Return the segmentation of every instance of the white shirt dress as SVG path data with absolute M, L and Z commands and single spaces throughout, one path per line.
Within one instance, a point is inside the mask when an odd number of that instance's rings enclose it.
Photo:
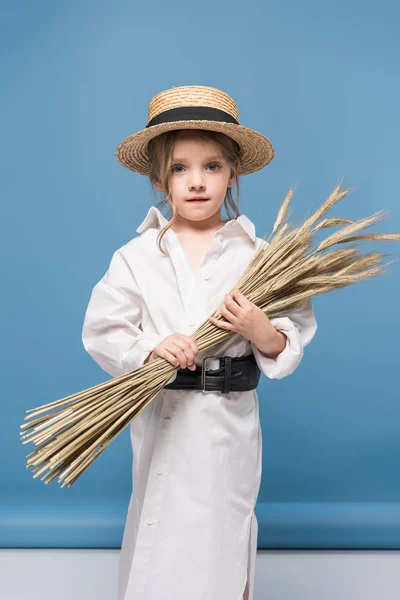
M 256 390 L 224 393 L 198 390 L 168 390 L 162 389 L 129 425 L 133 456 L 132 475 L 133 489 L 128 508 L 119 563 L 118 600 L 242 600 L 247 577 L 249 581 L 249 599 L 253 600 L 258 527 L 254 510 L 260 486 L 262 463 L 262 441 Z M 194 272 L 176 233 L 169 229 L 161 242 L 169 255 L 162 255 L 157 246 L 157 233 L 169 221 L 153 205 L 137 231 L 137 235 L 113 254 L 107 272 L 93 289 L 85 315 L 82 334 L 83 345 L 92 358 L 110 375 L 117 376 L 141 366 L 153 348 L 169 335 L 176 332 L 191 336 L 198 326 L 219 307 L 225 295 L 234 286 L 263 240 L 257 237 L 253 222 L 244 214 L 226 223 L 215 234 L 198 272 Z M 198 354 L 195 362 L 200 366 L 204 356 L 241 356 L 253 353 L 262 374 L 272 379 L 280 379 L 291 374 L 303 358 L 303 348 L 312 340 L 317 328 L 311 300 L 305 306 L 282 317 L 271 319 L 272 324 L 285 332 L 288 338 L 286 347 L 276 360 L 265 357 L 249 340 L 239 334 Z M 214 369 L 220 367 L 217 361 L 209 361 L 208 367 Z

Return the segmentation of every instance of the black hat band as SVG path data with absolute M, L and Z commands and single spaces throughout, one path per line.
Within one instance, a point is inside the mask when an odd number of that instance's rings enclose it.
M 173 121 L 188 120 L 207 120 L 225 122 L 236 124 L 240 123 L 230 114 L 222 110 L 206 106 L 184 106 L 182 107 L 178 107 L 164 111 L 154 117 L 146 126 L 146 128 L 156 125 Z

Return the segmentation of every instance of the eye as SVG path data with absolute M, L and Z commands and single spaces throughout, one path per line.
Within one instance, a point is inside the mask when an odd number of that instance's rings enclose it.
M 173 172 L 178 172 L 174 170 L 174 169 L 179 168 L 177 169 L 182 168 L 183 168 L 182 165 L 173 165 L 171 169 L 172 173 Z M 179 174 L 181 172 L 179 171 L 178 171 Z
M 215 166 L 218 168 L 216 169 L 212 169 L 213 172 L 214 170 L 214 172 L 220 169 L 221 167 L 222 166 L 217 163 L 209 163 L 211 164 L 207 166 Z
M 215 167 L 210 169 L 212 170 L 210 171 L 215 172 L 221 169 L 222 168 L 220 164 L 216 163 L 211 163 L 207 166 L 210 167 Z M 177 173 L 182 173 L 182 171 L 176 169 L 183 169 L 185 168 L 181 165 L 177 164 L 171 167 L 171 171 Z

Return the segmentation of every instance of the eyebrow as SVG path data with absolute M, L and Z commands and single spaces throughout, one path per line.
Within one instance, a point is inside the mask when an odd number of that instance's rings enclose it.
M 215 160 L 223 160 L 223 157 L 220 155 L 211 155 L 213 156 L 209 156 L 207 159 L 208 162 Z M 185 162 L 186 159 L 184 158 L 173 158 L 173 161 L 176 162 Z

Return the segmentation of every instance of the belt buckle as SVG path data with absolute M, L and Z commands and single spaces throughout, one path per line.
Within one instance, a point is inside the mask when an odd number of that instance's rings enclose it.
M 208 356 L 203 358 L 202 363 L 201 383 L 201 387 L 202 391 L 211 391 L 206 389 L 206 371 L 211 369 L 207 369 L 207 360 L 216 359 L 220 360 L 219 361 L 219 369 L 221 365 L 221 357 L 219 356 Z

